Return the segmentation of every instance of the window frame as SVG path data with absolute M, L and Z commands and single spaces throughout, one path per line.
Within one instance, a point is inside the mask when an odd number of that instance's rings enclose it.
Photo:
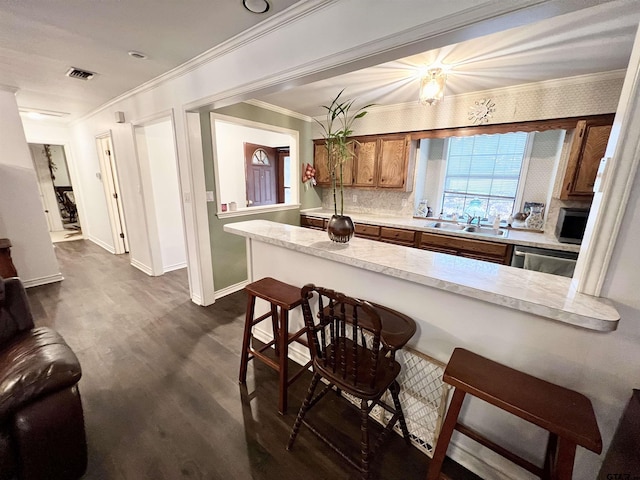
M 509 131 L 511 132 L 489 133 L 480 133 L 473 135 L 461 135 L 464 136 L 479 136 L 500 134 L 513 133 L 526 133 L 527 135 L 518 181 L 518 185 L 514 199 L 513 213 L 520 211 L 523 204 L 523 199 L 526 181 L 526 176 L 528 172 L 532 149 L 534 135 L 536 131 L 521 132 Z M 438 199 L 435 207 L 439 213 L 443 208 L 445 190 L 445 185 L 447 173 L 447 165 L 449 158 L 449 148 L 450 140 L 456 136 L 455 135 L 445 138 L 442 157 L 445 163 L 445 167 L 441 169 L 438 185 Z M 524 177 L 525 182 L 521 182 Z

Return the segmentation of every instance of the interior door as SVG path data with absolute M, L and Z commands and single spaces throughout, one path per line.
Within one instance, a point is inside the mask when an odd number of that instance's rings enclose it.
M 277 203 L 277 179 L 278 171 L 277 167 L 278 159 L 278 154 L 275 148 L 244 142 L 246 173 L 246 178 L 247 206 L 273 205 Z
M 129 249 L 128 236 L 126 230 L 126 225 L 124 219 L 122 200 L 118 181 L 117 168 L 114 157 L 112 144 L 110 135 L 96 137 L 97 148 L 101 165 L 101 176 L 106 196 L 115 250 L 116 254 L 128 253 Z

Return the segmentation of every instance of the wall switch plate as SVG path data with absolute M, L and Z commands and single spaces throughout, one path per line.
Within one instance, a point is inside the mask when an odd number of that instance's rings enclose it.
M 214 198 L 213 191 L 206 191 L 206 198 L 207 202 L 213 202 L 214 200 Z
M 354 194 L 352 196 L 352 201 L 353 203 L 357 203 L 357 196 L 358 195 Z
M 408 201 L 405 197 L 403 200 L 402 198 L 401 205 L 402 207 L 406 207 L 408 205 Z

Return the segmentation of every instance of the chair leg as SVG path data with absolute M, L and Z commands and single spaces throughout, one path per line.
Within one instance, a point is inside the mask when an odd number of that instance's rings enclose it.
M 239 384 L 245 384 L 246 382 L 247 369 L 249 357 L 249 350 L 252 332 L 252 326 L 255 308 L 255 296 L 248 294 L 244 331 L 241 355 L 241 362 L 239 376 Z
M 368 480 L 369 476 L 369 435 L 368 428 L 369 410 L 367 400 L 362 399 L 360 408 L 361 416 L 361 480 Z
M 291 450 L 294 442 L 298 434 L 303 420 L 309 408 L 312 399 L 320 379 L 320 375 L 314 372 L 307 394 L 301 407 L 298 414 L 293 426 L 287 446 L 287 450 Z
M 398 413 L 398 419 L 402 433 L 406 443 L 411 446 L 411 441 L 409 432 L 406 423 L 405 417 L 400 403 L 399 396 L 400 387 L 397 381 L 394 381 L 391 385 L 389 389 L 390 390 L 396 412 Z
M 455 389 L 454 393 L 441 430 L 436 446 L 433 457 L 428 468 L 427 480 L 439 480 L 442 466 L 453 431 L 456 425 L 459 413 L 465 396 L 465 392 L 459 389 Z

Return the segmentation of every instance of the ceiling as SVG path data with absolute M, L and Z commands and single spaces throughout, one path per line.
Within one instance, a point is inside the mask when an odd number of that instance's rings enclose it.
M 16 96 L 19 107 L 68 113 L 67 121 L 85 114 L 112 99 L 176 67 L 289 7 L 299 0 L 269 0 L 271 7 L 266 14 L 251 13 L 244 8 L 241 0 L 24 0 L 0 0 L 0 86 L 18 89 Z M 70 67 L 96 72 L 97 76 L 88 81 L 68 78 L 65 74 Z M 144 53 L 148 58 L 143 61 L 127 55 L 132 50 Z
M 448 73 L 445 95 L 455 95 L 554 79 L 623 69 L 627 67 L 640 16 L 640 0 L 625 0 L 608 3 L 457 44 L 316 82 L 292 89 L 256 98 L 261 101 L 311 117 L 322 116 L 325 112 L 321 105 L 326 105 L 344 88 L 344 98 L 356 98 L 355 106 L 373 103 L 377 105 L 393 105 L 418 101 L 419 73 L 427 66 L 442 66 Z
M 0 0 L 0 87 L 16 88 L 19 108 L 68 113 L 61 120 L 68 121 L 78 118 L 114 98 L 176 67 L 295 4 L 299 0 L 270 0 L 271 8 L 266 14 L 258 15 L 243 9 L 241 0 L 75 0 L 53 1 L 31 0 Z M 309 116 L 322 115 L 321 105 L 326 104 L 344 87 L 349 98 L 358 97 L 358 102 L 385 105 L 417 101 L 418 82 L 416 71 L 425 65 L 440 64 L 449 69 L 446 94 L 451 95 L 577 75 L 623 69 L 627 65 L 637 25 L 640 20 L 640 0 L 619 0 L 551 19 L 365 69 L 255 99 Z M 89 81 L 70 79 L 64 73 L 71 67 L 97 72 L 97 76 Z M 148 55 L 146 60 L 135 59 L 126 53 L 132 50 Z

